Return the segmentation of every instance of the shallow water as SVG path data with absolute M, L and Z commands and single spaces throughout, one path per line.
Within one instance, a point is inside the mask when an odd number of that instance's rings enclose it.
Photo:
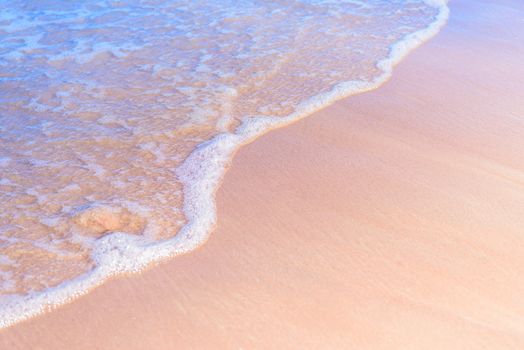
M 446 4 L 435 1 L 343 1 L 325 0 L 281 1 L 155 1 L 24 1 L 0 3 L 0 324 L 6 326 L 89 290 L 113 273 L 138 270 L 151 262 L 195 248 L 204 241 L 216 220 L 212 196 L 234 150 L 263 131 L 306 115 L 336 99 L 380 84 L 390 72 L 392 63 L 435 32 L 446 18 Z

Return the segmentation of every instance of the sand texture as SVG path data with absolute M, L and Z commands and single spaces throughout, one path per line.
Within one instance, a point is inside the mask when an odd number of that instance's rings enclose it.
M 239 151 L 218 193 L 218 227 L 205 245 L 193 252 L 156 267 L 140 275 L 117 278 L 76 301 L 44 315 L 0 331 L 0 349 L 314 349 L 524 349 L 524 64 L 524 4 L 519 1 L 452 1 L 450 22 L 438 36 L 414 52 L 396 68 L 392 79 L 378 90 L 343 100 L 291 126 L 271 132 Z

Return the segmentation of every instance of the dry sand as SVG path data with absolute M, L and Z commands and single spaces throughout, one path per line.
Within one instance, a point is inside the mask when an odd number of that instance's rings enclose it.
M 452 1 L 452 19 L 440 35 L 408 57 L 396 70 L 390 83 L 373 92 L 349 98 L 289 127 L 274 131 L 240 150 L 218 193 L 219 225 L 207 243 L 198 250 L 136 276 L 115 279 L 86 296 L 55 311 L 0 332 L 0 349 L 404 349 L 524 349 L 524 65 L 524 5 L 521 1 Z

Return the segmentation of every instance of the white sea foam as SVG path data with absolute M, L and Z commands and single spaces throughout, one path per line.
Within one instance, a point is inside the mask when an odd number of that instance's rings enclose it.
M 373 45 L 360 42 L 353 49 L 356 68 L 336 70 L 337 66 L 346 64 L 341 57 L 319 62 L 330 68 L 321 75 L 331 77 L 319 82 L 321 71 L 288 65 L 293 53 L 282 52 L 283 48 L 293 44 L 282 33 L 294 35 L 305 45 L 313 45 L 303 33 L 332 36 L 334 44 L 342 44 L 351 34 L 369 40 L 378 33 L 338 32 L 321 21 L 331 21 L 331 17 L 319 18 L 320 27 L 314 27 L 315 17 L 300 34 L 294 28 L 303 25 L 301 17 L 289 18 L 290 26 L 283 25 L 282 32 L 270 32 L 268 36 L 282 36 L 281 42 L 272 42 L 251 24 L 249 16 L 254 13 L 262 14 L 267 10 L 252 6 L 246 10 L 233 3 L 225 11 L 219 7 L 201 8 L 199 4 L 157 7 L 152 10 L 144 5 L 138 10 L 154 13 L 174 11 L 183 18 L 189 5 L 197 15 L 203 10 L 219 14 L 214 21 L 205 16 L 207 26 L 225 36 L 215 54 L 203 49 L 193 58 L 191 46 L 210 37 L 183 21 L 171 31 L 185 32 L 183 42 L 189 49 L 172 64 L 160 58 L 166 54 L 160 48 L 146 54 L 159 62 L 146 62 L 149 57 L 133 57 L 133 61 L 126 61 L 128 55 L 138 54 L 156 42 L 140 42 L 144 34 L 140 32 L 133 33 L 131 42 L 114 43 L 108 33 L 108 42 L 93 43 L 78 17 L 99 18 L 109 17 L 111 23 L 124 30 L 129 23 L 113 14 L 103 2 L 95 4 L 101 8 L 99 14 L 76 8 L 65 13 L 52 8 L 46 13 L 58 15 L 56 22 L 32 18 L 23 12 L 1 11 L 0 24 L 3 32 L 33 36 L 25 32 L 36 26 L 66 25 L 79 30 L 84 41 L 61 53 L 68 41 L 44 44 L 33 38 L 16 45 L 5 43 L 10 49 L 0 57 L 9 66 L 11 60 L 23 60 L 29 50 L 44 50 L 50 63 L 42 73 L 54 81 L 64 78 L 63 68 L 71 81 L 39 88 L 31 94 L 33 103 L 27 107 L 34 113 L 57 113 L 58 117 L 43 123 L 36 118 L 23 119 L 29 127 L 15 127 L 5 138 L 6 155 L 0 153 L 0 168 L 9 168 L 15 162 L 22 173 L 40 167 L 36 174 L 56 178 L 60 176 L 54 169 L 70 169 L 56 195 L 48 192 L 45 181 L 27 182 L 2 170 L 0 186 L 9 186 L 3 193 L 21 211 L 25 211 L 43 223 L 42 235 L 56 235 L 61 243 L 67 240 L 68 246 L 38 243 L 13 230 L 13 224 L 21 221 L 14 213 L 0 227 L 0 239 L 5 240 L 6 254 L 0 253 L 0 266 L 16 265 L 8 255 L 10 247 L 16 244 L 28 244 L 49 254 L 49 264 L 60 257 L 75 259 L 76 255 L 88 253 L 91 260 L 78 262 L 79 272 L 61 280 L 54 277 L 54 286 L 45 289 L 15 283 L 17 270 L 4 269 L 0 275 L 0 288 L 11 292 L 0 295 L 0 327 L 6 327 L 82 295 L 116 274 L 140 271 L 152 263 L 190 251 L 204 243 L 216 223 L 215 193 L 236 150 L 269 130 L 287 125 L 345 97 L 374 89 L 390 78 L 394 65 L 413 49 L 437 33 L 447 20 L 448 10 L 445 0 L 425 0 L 423 8 L 420 1 L 343 1 L 313 0 L 301 5 L 302 16 L 313 16 L 319 8 L 341 16 L 357 16 L 362 21 L 389 13 L 406 9 L 406 17 L 411 16 L 410 7 L 425 11 L 432 16 L 415 23 L 403 18 L 410 29 L 398 30 L 399 37 Z M 141 86 L 144 75 L 116 76 L 126 81 L 124 89 L 139 91 L 135 96 L 114 85 L 119 80 L 91 81 L 88 76 L 76 74 L 77 65 L 97 71 L 99 65 L 114 62 L 112 69 L 130 63 L 149 74 L 155 86 Z M 238 28 L 245 28 L 252 51 L 243 51 L 230 46 L 236 61 L 215 62 L 216 57 L 227 56 L 229 36 L 238 34 Z M 35 149 L 39 132 L 44 133 L 46 141 L 55 140 L 50 149 L 58 150 L 58 155 Z M 269 95 L 268 101 L 245 108 L 242 103 L 266 98 L 257 87 L 274 88 L 277 95 Z M 143 119 L 142 110 L 149 111 L 158 104 L 164 106 L 153 119 Z M 170 110 L 189 116 L 186 120 L 174 122 Z M 144 26 L 163 33 L 167 27 L 153 23 Z M 73 120 L 65 129 L 59 123 L 64 116 Z M 5 88 L 14 89 L 14 101 L 20 93 L 7 80 Z M 306 65 L 308 57 L 303 61 L 295 57 L 294 65 Z M 4 114 L 15 118 L 21 115 L 6 109 Z M 253 70 L 251 64 L 263 64 L 262 71 Z M 275 14 L 286 10 L 270 7 L 269 13 Z M 271 84 L 272 78 L 284 74 L 284 79 Z M 367 53 L 368 46 L 374 61 L 358 53 Z M 138 16 L 136 27 L 140 28 L 145 17 Z M 225 84 L 233 77 L 239 78 L 233 86 Z M 151 206 L 145 197 L 165 206 Z M 180 186 L 158 187 L 172 181 Z M 18 140 L 20 132 L 25 134 L 22 145 Z M 313 5 L 312 13 L 302 9 Z M 138 110 L 125 115 L 121 114 L 134 108 Z M 50 69 L 60 60 L 58 70 Z M 17 185 L 22 190 L 11 195 Z M 82 201 L 75 198 L 77 192 L 83 197 Z M 188 71 L 198 76 L 184 76 Z M 374 14 L 377 8 L 386 12 Z M 167 82 L 164 86 L 155 77 Z M 108 52 L 113 58 L 104 57 Z

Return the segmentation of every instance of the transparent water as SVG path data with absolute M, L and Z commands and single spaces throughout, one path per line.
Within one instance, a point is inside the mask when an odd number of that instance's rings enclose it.
M 337 99 L 378 86 L 389 76 L 393 64 L 410 50 L 434 34 L 447 18 L 445 2 L 414 0 L 390 0 L 200 1 L 52 1 L 0 1 L 0 325 L 6 326 L 84 293 L 115 273 L 137 271 L 152 262 L 190 250 L 203 243 L 216 221 L 213 195 L 234 150 L 265 131 L 301 118 Z

